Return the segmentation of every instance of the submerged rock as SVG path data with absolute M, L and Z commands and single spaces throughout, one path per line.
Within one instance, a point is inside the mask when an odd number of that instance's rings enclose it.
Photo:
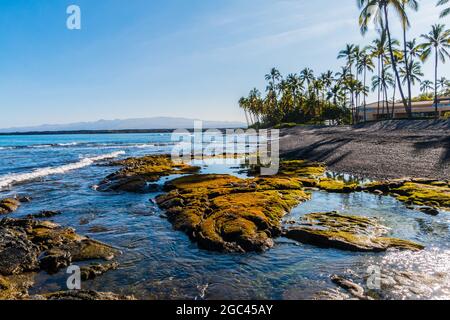
M 20 201 L 14 198 L 5 198 L 7 199 L 0 200 L 0 215 L 7 214 L 11 213 L 15 211 L 20 207 L 21 203 Z
M 280 219 L 298 204 L 309 199 L 311 195 L 302 190 L 302 185 L 297 179 L 279 176 L 250 179 L 242 179 L 228 175 L 212 175 L 195 175 L 183 177 L 169 182 L 164 186 L 169 192 L 156 198 L 158 205 L 165 210 L 169 220 L 176 230 L 184 231 L 204 249 L 229 252 L 263 251 L 273 246 L 273 238 L 281 234 Z
M 31 219 L 34 218 L 40 219 L 43 218 L 49 218 L 54 216 L 61 215 L 62 213 L 61 211 L 57 211 L 45 210 L 36 214 L 28 215 L 27 217 Z
M 333 275 L 332 277 L 331 275 L 331 281 L 341 288 L 345 290 L 351 294 L 354 297 L 361 300 L 373 300 L 373 299 L 365 294 L 365 291 L 363 287 L 357 284 L 350 280 L 343 277 L 337 275 Z
M 177 163 L 171 160 L 170 155 L 157 155 L 153 156 L 148 156 L 137 158 L 130 158 L 123 160 L 109 163 L 112 165 L 123 166 L 123 168 L 105 178 L 99 185 L 97 190 L 105 192 L 110 191 L 120 191 L 142 193 L 151 192 L 155 190 L 155 184 L 151 183 L 158 181 L 161 177 L 174 174 L 186 174 L 199 172 L 200 168 L 183 163 Z
M 391 248 L 414 250 L 420 250 L 425 248 L 421 245 L 410 241 L 387 237 L 382 236 L 389 230 L 381 225 L 374 219 L 357 216 L 343 215 L 336 212 L 328 212 L 326 213 L 312 213 L 304 216 L 300 226 L 288 228 L 284 230 L 283 235 L 288 238 L 304 243 L 326 248 L 333 248 L 352 251 L 384 251 Z
M 84 301 L 91 300 L 135 300 L 134 296 L 119 295 L 114 293 L 108 292 L 103 292 L 80 290 L 72 290 L 70 291 L 64 291 L 52 293 L 41 295 L 32 296 L 31 299 L 40 300 L 86 300 Z
M 91 265 L 81 267 L 81 280 L 85 281 L 93 279 L 111 270 L 113 270 L 117 269 L 119 265 L 116 261 L 112 263 L 102 264 L 89 264 Z

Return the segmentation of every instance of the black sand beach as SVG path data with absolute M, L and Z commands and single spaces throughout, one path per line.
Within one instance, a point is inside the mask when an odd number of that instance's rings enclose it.
M 333 127 L 312 127 L 302 126 L 282 130 L 280 140 L 281 156 L 303 159 L 315 160 L 325 162 L 331 170 L 371 178 L 381 179 L 406 177 L 442 179 L 450 179 L 450 121 L 424 121 L 411 122 L 405 121 L 391 121 L 357 126 Z

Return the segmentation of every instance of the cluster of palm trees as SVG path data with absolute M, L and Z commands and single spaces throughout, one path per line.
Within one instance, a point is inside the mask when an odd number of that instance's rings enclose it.
M 363 36 L 367 33 L 370 24 L 374 24 L 379 36 L 364 48 L 350 43 L 338 55 L 338 59 L 344 60 L 344 65 L 339 72 L 328 71 L 317 76 L 307 67 L 298 74 L 289 74 L 285 79 L 275 67 L 266 76 L 267 85 L 264 97 L 257 89 L 253 89 L 248 96 L 240 99 L 239 104 L 244 111 L 249 124 L 268 126 L 284 123 L 322 123 L 327 120 L 338 124 L 366 120 L 367 97 L 370 90 L 376 92 L 378 99 L 377 107 L 378 119 L 394 118 L 394 105 L 398 102 L 403 104 L 407 117 L 412 118 L 412 102 L 418 99 L 434 99 L 435 115 L 438 116 L 438 96 L 450 93 L 449 81 L 444 78 L 438 79 L 439 66 L 450 57 L 450 30 L 442 24 L 434 24 L 429 33 L 421 35 L 420 39 L 408 39 L 407 34 L 410 27 L 409 10 L 417 11 L 419 7 L 419 0 L 356 0 L 360 11 L 359 25 Z M 433 57 L 435 81 L 423 80 L 422 64 Z M 393 38 L 390 25 L 393 17 L 399 18 L 402 26 L 402 41 Z M 412 97 L 412 87 L 420 84 L 422 96 Z M 441 18 L 450 14 L 450 8 L 446 7 L 441 14 Z M 437 4 L 443 6 L 450 4 L 450 0 L 440 0 Z

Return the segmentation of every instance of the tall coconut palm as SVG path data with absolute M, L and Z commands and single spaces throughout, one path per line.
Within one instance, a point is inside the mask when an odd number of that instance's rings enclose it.
M 411 111 L 409 108 L 401 83 L 400 75 L 397 66 L 397 62 L 395 58 L 393 44 L 390 27 L 389 10 L 392 8 L 400 19 L 402 25 L 409 25 L 409 19 L 406 13 L 404 3 L 405 0 L 357 0 L 357 4 L 361 11 L 359 22 L 362 34 L 365 35 L 368 30 L 369 24 L 373 21 L 378 28 L 387 35 L 390 55 L 392 66 L 398 86 L 401 97 L 406 111 L 409 116 L 411 115 Z
M 448 50 L 450 47 L 450 29 L 445 30 L 445 25 L 441 24 L 437 24 L 432 26 L 432 30 L 427 34 L 420 35 L 424 39 L 424 43 L 420 46 L 423 50 L 421 57 L 422 61 L 426 61 L 434 51 L 435 57 L 435 89 L 434 91 L 435 95 L 434 99 L 435 109 L 435 115 L 436 119 L 439 115 L 438 110 L 438 65 L 440 60 L 443 64 L 447 61 L 445 59 L 450 57 L 450 53 Z
M 434 83 L 432 81 L 428 80 L 425 80 L 421 82 L 420 87 L 420 91 L 428 96 L 430 91 L 432 91 L 434 88 Z
M 269 84 L 267 90 L 271 89 L 276 91 L 277 85 L 278 87 L 278 82 L 282 77 L 281 78 L 281 74 L 276 68 L 272 68 L 269 73 L 265 75 L 265 80 L 269 82 Z
M 245 114 L 246 121 L 247 123 L 248 128 L 251 124 L 249 120 L 248 109 L 248 99 L 244 97 L 243 97 L 239 99 L 239 107 L 244 110 Z
M 403 62 L 405 66 L 406 76 L 406 81 L 408 93 L 408 108 L 411 112 L 412 108 L 412 81 L 410 73 L 411 67 L 415 64 L 410 62 L 408 51 L 407 31 L 410 26 L 408 19 L 402 19 L 403 41 Z M 403 9 L 406 13 L 406 8 L 408 7 L 417 12 L 419 7 L 417 0 L 402 0 Z M 411 113 L 407 116 L 411 116 Z
M 421 82 L 420 78 L 424 76 L 423 71 L 422 73 L 421 65 L 419 62 L 409 61 L 408 66 L 402 67 L 400 68 L 400 72 L 402 79 L 403 84 L 407 83 L 409 78 L 409 82 L 413 85 L 417 83 L 421 83 Z
M 357 62 L 357 71 L 359 74 L 363 73 L 363 87 L 366 88 L 367 80 L 367 71 L 373 72 L 375 67 L 374 62 L 373 64 L 372 56 L 368 53 L 369 49 L 370 48 L 366 47 L 362 51 L 360 56 Z M 367 94 L 364 94 L 363 102 L 364 108 L 364 121 L 366 121 L 366 113 L 367 99 L 366 101 Z
M 445 17 L 450 14 L 450 7 L 445 8 L 443 11 L 442 11 L 440 16 L 441 18 Z M 450 2 L 450 0 L 439 0 L 438 4 L 439 6 L 443 5 L 442 6 Z
M 385 70 L 385 66 L 389 61 L 387 57 L 389 50 L 389 46 L 388 44 L 386 32 L 382 31 L 379 34 L 379 38 L 375 39 L 369 47 L 371 55 L 377 59 L 377 77 L 382 79 L 382 74 Z M 378 102 L 377 107 L 377 114 L 379 115 L 381 100 L 382 91 L 381 88 L 381 81 L 379 81 L 379 87 L 375 90 L 377 90 L 377 98 Z
M 315 79 L 314 73 L 312 69 L 306 68 L 300 72 L 300 76 L 299 77 L 302 82 L 307 84 L 307 88 L 308 92 L 311 84 Z
M 448 87 L 449 82 L 445 77 L 441 77 L 438 81 L 438 86 L 440 89 L 443 95 L 446 90 L 447 85 Z

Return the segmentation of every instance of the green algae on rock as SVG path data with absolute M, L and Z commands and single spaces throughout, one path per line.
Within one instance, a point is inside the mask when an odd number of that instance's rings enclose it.
M 179 178 L 167 183 L 165 187 L 169 192 L 157 197 L 156 201 L 161 208 L 165 209 L 169 220 L 176 230 L 184 231 L 204 249 L 226 252 L 236 252 L 263 251 L 273 246 L 273 238 L 281 234 L 281 218 L 299 203 L 310 199 L 310 195 L 303 190 L 301 184 L 295 178 L 281 177 L 261 177 L 253 179 L 242 179 L 228 175 L 211 175 L 195 175 Z
M 355 183 L 347 183 L 343 181 L 330 178 L 320 178 L 316 186 L 320 189 L 328 192 L 337 193 L 351 193 L 357 191 L 359 191 L 359 185 Z
M 119 166 L 123 166 L 123 168 L 105 178 L 99 185 L 97 190 L 102 191 L 122 191 L 140 193 L 151 191 L 151 183 L 158 181 L 161 177 L 174 174 L 188 174 L 198 172 L 201 168 L 181 162 L 174 162 L 169 155 L 153 155 L 136 158 L 130 158 L 123 160 L 111 162 L 110 165 Z
M 34 273 L 27 273 L 27 274 L 7 276 L 0 275 L 0 300 L 13 300 L 28 299 L 28 290 L 34 283 Z
M 0 200 L 0 215 L 7 214 L 11 213 L 15 211 L 20 207 L 21 203 L 19 200 L 12 198 L 8 198 Z
M 410 204 L 421 206 L 426 206 L 446 210 L 450 210 L 450 185 L 448 181 L 443 181 L 427 179 L 412 179 L 407 178 L 403 179 L 399 179 L 377 182 L 367 184 L 362 187 L 365 190 L 372 192 L 379 191 L 383 193 L 383 194 L 392 195 L 400 201 Z
M 345 215 L 334 212 L 328 212 L 324 213 L 312 213 L 304 216 L 299 226 L 292 227 L 284 230 L 283 235 L 288 238 L 304 243 L 326 248 L 333 248 L 351 251 L 360 251 L 364 252 L 371 251 L 375 252 L 384 251 L 390 248 L 413 250 L 423 250 L 423 246 L 410 241 L 387 237 L 382 236 L 389 230 L 381 225 L 374 219 L 365 217 Z
M 326 170 L 326 166 L 322 163 L 309 161 L 305 160 L 282 160 L 279 165 L 279 169 L 277 175 L 281 176 L 302 177 L 316 178 L 320 177 L 324 175 Z M 261 171 L 261 165 L 249 165 L 247 171 L 249 175 L 258 176 Z

